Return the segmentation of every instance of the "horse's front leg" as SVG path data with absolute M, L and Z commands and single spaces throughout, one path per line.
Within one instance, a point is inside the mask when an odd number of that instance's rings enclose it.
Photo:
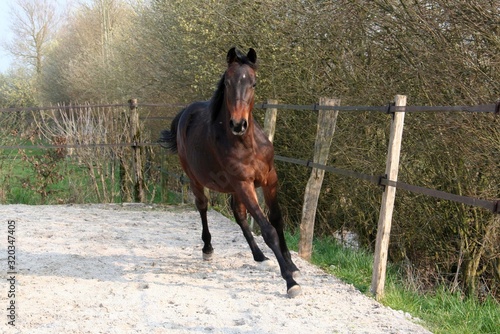
M 204 243 L 204 246 L 202 250 L 203 260 L 211 260 L 213 255 L 213 248 L 211 244 L 211 235 L 209 231 L 207 217 L 208 200 L 204 192 L 204 187 L 200 184 L 192 180 L 191 179 L 190 185 L 193 193 L 195 197 L 195 203 L 200 215 L 202 222 L 202 239 Z
M 279 264 L 282 277 L 285 279 L 287 286 L 287 292 L 290 297 L 296 297 L 301 293 L 301 289 L 293 277 L 293 270 L 288 264 L 282 252 L 278 234 L 275 228 L 269 222 L 259 206 L 253 182 L 240 182 L 236 187 L 236 193 L 260 227 L 264 240 L 274 253 Z
M 269 210 L 269 222 L 273 225 L 277 232 L 281 251 L 284 257 L 287 264 L 295 277 L 299 276 L 300 272 L 296 265 L 292 261 L 290 253 L 285 240 L 283 228 L 283 222 L 281 210 L 278 201 L 277 196 L 278 180 L 277 175 L 275 170 L 273 169 L 269 174 L 267 182 L 267 185 L 262 187 L 266 203 Z

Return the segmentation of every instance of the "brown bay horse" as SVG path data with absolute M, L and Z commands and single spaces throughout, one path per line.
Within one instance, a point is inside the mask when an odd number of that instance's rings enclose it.
M 190 185 L 196 199 L 195 203 L 202 220 L 203 259 L 209 260 L 213 253 L 207 219 L 207 198 L 204 193 L 204 187 L 220 192 L 231 194 L 231 205 L 236 221 L 241 228 L 250 247 L 255 261 L 262 262 L 268 260 L 257 245 L 250 230 L 247 220 L 247 210 L 259 225 L 265 242 L 274 253 L 279 264 L 282 277 L 286 280 L 288 296 L 295 297 L 301 293 L 300 287 L 294 279 L 294 274 L 298 274 L 298 269 L 292 260 L 284 238 L 282 217 L 277 198 L 278 177 L 274 167 L 274 147 L 258 124 L 254 122 L 252 114 L 256 81 L 256 52 L 252 49 L 245 55 L 233 47 L 227 54 L 227 69 L 223 75 L 211 100 L 193 103 L 181 111 L 172 122 L 170 131 L 163 131 L 160 141 L 163 146 L 178 154 L 182 167 L 190 179 Z M 258 204 L 255 188 L 262 187 L 269 214 L 267 218 Z

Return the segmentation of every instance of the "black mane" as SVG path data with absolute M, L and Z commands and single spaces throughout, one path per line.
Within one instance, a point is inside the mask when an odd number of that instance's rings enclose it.
M 225 73 L 224 73 L 221 78 L 217 85 L 216 91 L 214 93 L 209 103 L 209 108 L 211 116 L 211 121 L 214 122 L 217 118 L 219 112 L 222 107 L 223 102 L 224 100 L 225 78 Z
M 224 99 L 225 79 L 225 72 L 221 78 L 217 85 L 217 88 L 209 102 L 209 108 L 211 115 L 211 119 L 213 123 L 217 119 L 219 111 L 221 110 Z M 247 65 L 254 70 L 257 70 L 257 64 L 249 60 L 247 56 L 236 49 L 237 58 L 234 60 L 241 65 Z

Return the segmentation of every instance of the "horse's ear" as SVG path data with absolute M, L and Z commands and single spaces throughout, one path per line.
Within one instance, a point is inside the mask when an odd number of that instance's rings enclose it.
M 247 57 L 251 62 L 255 64 L 257 60 L 257 58 L 256 51 L 252 48 L 250 48 L 248 52 Z
M 230 64 L 234 62 L 237 58 L 237 54 L 235 46 L 228 51 L 227 58 L 227 63 Z

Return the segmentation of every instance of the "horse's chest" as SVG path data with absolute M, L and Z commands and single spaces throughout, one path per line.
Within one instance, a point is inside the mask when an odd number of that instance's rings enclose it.
M 234 184 L 241 182 L 250 182 L 254 183 L 256 187 L 264 185 L 266 182 L 268 169 L 263 161 L 254 158 L 252 159 L 230 159 L 222 160 L 217 166 L 213 165 L 211 170 L 208 174 L 209 179 L 207 183 L 207 187 L 222 192 L 232 192 Z
M 221 192 L 230 192 L 234 191 L 234 186 L 241 182 L 250 182 L 258 186 L 265 185 L 268 175 L 270 169 L 267 156 L 270 151 L 259 146 L 259 150 L 255 149 L 256 145 L 235 144 L 226 140 L 222 137 L 215 136 L 213 142 L 210 140 L 202 141 L 190 151 L 190 165 L 193 174 L 199 182 L 211 189 Z

